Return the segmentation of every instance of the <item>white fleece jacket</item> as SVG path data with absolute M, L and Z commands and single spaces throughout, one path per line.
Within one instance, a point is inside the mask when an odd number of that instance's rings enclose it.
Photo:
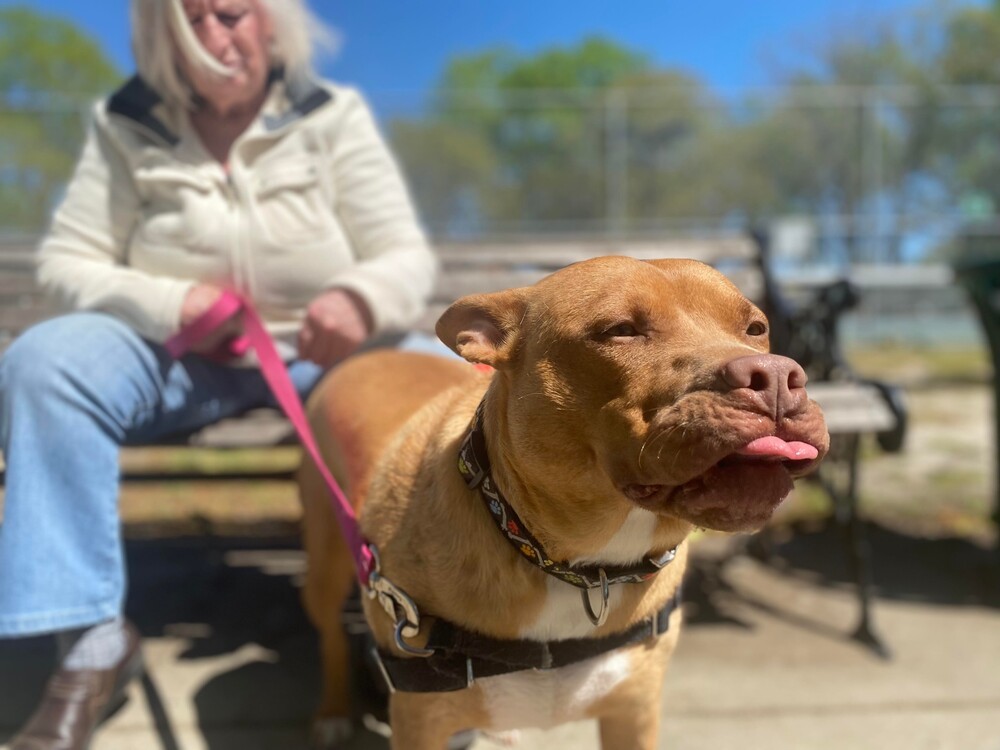
M 182 301 L 188 289 L 200 280 L 233 289 L 252 298 L 286 356 L 291 356 L 305 306 L 320 292 L 337 286 L 355 291 L 369 304 L 377 332 L 405 329 L 421 314 L 437 268 L 400 174 L 364 101 L 356 91 L 331 84 L 275 82 L 260 116 L 232 147 L 228 173 L 203 147 L 183 112 L 169 111 L 140 79 L 134 78 L 113 96 L 97 104 L 80 161 L 38 253 L 37 275 L 41 286 L 69 310 L 102 310 L 118 316 L 151 341 L 162 342 L 178 329 Z

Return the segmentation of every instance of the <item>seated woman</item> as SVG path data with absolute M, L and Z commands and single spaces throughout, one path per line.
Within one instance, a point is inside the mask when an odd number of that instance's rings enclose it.
M 197 428 L 270 401 L 265 384 L 252 358 L 226 359 L 223 343 L 240 332 L 238 321 L 202 343 L 198 352 L 174 361 L 162 342 L 206 310 L 226 288 L 252 299 L 276 339 L 298 390 L 305 395 L 325 371 L 377 333 L 409 327 L 422 311 L 436 267 L 398 170 L 362 98 L 353 90 L 316 80 L 311 70 L 312 30 L 320 27 L 300 0 L 132 0 L 132 35 L 138 75 L 97 106 L 82 155 L 38 254 L 38 282 L 74 312 L 35 326 L 14 342 L 0 363 L 0 442 L 6 462 L 6 496 L 0 542 L 0 637 L 15 638 L 55 632 L 61 651 L 60 664 L 35 715 L 10 745 L 11 749 L 82 748 L 139 664 L 138 634 L 122 617 L 126 587 L 118 511 L 119 447 Z

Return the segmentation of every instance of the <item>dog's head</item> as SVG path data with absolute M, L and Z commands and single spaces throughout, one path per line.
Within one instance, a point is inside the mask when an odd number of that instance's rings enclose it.
M 631 504 L 704 527 L 730 531 L 757 529 L 790 492 L 793 478 L 813 470 L 827 451 L 829 440 L 822 412 L 805 394 L 806 375 L 793 360 L 769 354 L 767 318 L 724 275 L 697 261 L 669 260 L 647 262 L 607 256 L 568 266 L 530 287 L 462 298 L 446 311 L 436 326 L 439 337 L 468 361 L 488 364 L 499 370 L 493 386 L 504 393 L 504 428 L 518 462 L 535 481 L 558 461 L 561 476 L 569 475 L 567 492 L 600 493 L 610 501 Z

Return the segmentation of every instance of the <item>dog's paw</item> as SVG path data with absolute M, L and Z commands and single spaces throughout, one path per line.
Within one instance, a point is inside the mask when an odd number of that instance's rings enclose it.
M 350 719 L 339 717 L 317 719 L 312 726 L 311 744 L 312 750 L 334 750 L 348 741 L 354 735 L 354 728 Z
M 487 732 L 483 732 L 483 737 L 502 747 L 514 747 L 521 743 L 522 736 L 519 730 L 507 730 L 505 731 Z

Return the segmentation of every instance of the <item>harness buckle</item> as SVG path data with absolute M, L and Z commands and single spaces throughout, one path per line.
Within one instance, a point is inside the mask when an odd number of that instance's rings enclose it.
M 540 666 L 534 669 L 536 671 L 547 671 L 553 668 L 553 657 L 549 642 L 547 641 L 542 642 L 542 662 Z
M 414 601 L 401 589 L 386 578 L 380 574 L 381 565 L 377 547 L 369 544 L 373 559 L 373 563 L 367 585 L 367 596 L 371 599 L 377 599 L 378 603 L 395 623 L 395 644 L 403 652 L 413 656 L 429 657 L 434 654 L 434 650 L 414 647 L 404 642 L 404 637 L 413 637 L 419 634 L 420 622 L 419 611 Z
M 674 560 L 677 553 L 677 547 L 667 550 L 659 559 L 649 561 L 658 569 L 661 569 Z
M 659 613 L 654 613 L 651 619 L 651 639 L 657 639 L 661 633 L 659 625 Z

